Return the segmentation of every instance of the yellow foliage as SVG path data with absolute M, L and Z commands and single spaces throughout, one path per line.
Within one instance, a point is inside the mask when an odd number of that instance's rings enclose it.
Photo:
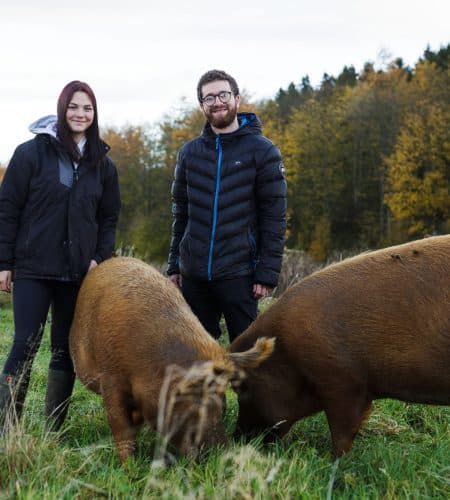
M 319 262 L 325 262 L 329 254 L 330 250 L 331 237 L 330 232 L 330 223 L 328 219 L 324 217 L 322 217 L 315 226 L 312 240 L 309 248 L 308 253 L 313 259 Z
M 450 120 L 450 110 L 434 105 L 425 105 L 424 108 L 408 115 L 405 120 L 405 124 L 399 135 L 394 152 L 386 160 L 388 171 L 388 189 L 384 199 L 394 216 L 398 219 L 407 221 L 409 234 L 414 234 L 438 231 L 442 223 L 450 218 L 449 174 L 450 156 L 450 142 L 448 130 L 448 124 Z

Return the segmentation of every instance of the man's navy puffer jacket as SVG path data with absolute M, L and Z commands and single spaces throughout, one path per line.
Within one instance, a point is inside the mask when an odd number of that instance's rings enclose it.
M 200 280 L 215 280 L 254 275 L 254 282 L 270 286 L 276 286 L 281 266 L 286 226 L 286 196 L 287 188 L 280 151 L 270 141 L 261 134 L 261 124 L 253 113 L 239 113 L 238 118 L 240 126 L 238 131 L 216 136 L 207 122 L 200 136 L 185 144 L 179 152 L 172 189 L 173 205 L 173 233 L 169 256 L 168 274 L 178 274 Z

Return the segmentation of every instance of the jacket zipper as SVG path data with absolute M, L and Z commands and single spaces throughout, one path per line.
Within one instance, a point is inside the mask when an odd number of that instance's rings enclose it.
M 218 150 L 218 158 L 216 170 L 216 182 L 214 198 L 213 216 L 210 240 L 209 256 L 208 261 L 208 281 L 212 281 L 212 263 L 214 243 L 217 221 L 218 197 L 219 197 L 220 185 L 221 168 L 222 160 L 222 147 L 219 134 L 216 139 L 216 150 Z
M 67 222 L 67 239 L 69 262 L 69 275 L 78 280 L 78 274 L 73 274 L 72 251 L 72 243 L 70 217 L 70 208 L 72 203 L 73 193 L 74 189 L 75 189 L 78 182 L 79 177 L 78 168 L 71 161 L 73 172 L 73 182 L 69 194 L 69 198 L 68 202 L 66 218 Z

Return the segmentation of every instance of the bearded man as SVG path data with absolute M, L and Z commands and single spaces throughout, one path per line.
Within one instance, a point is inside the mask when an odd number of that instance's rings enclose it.
M 184 297 L 207 331 L 217 340 L 221 333 L 219 322 L 223 314 L 231 341 L 247 328 L 257 315 L 258 300 L 268 295 L 277 284 L 282 261 L 286 223 L 286 196 L 287 188 L 280 151 L 261 133 L 261 123 L 254 113 L 238 113 L 240 102 L 239 88 L 234 78 L 221 70 L 210 70 L 201 77 L 197 86 L 197 94 L 201 109 L 207 121 L 200 136 L 185 144 L 179 151 L 172 190 L 172 210 L 173 216 L 172 235 L 167 272 L 172 282 L 181 288 Z

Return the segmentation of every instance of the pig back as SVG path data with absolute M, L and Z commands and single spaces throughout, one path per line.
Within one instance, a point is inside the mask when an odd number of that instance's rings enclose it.
M 163 376 L 167 364 L 187 366 L 198 360 L 213 359 L 223 357 L 225 353 L 203 328 L 184 300 L 179 290 L 165 277 L 152 267 L 137 259 L 126 257 L 116 257 L 108 260 L 98 266 L 86 276 L 80 290 L 70 335 L 70 348 L 76 372 L 82 382 L 96 392 L 100 392 L 98 384 L 103 376 L 119 376 L 128 380 L 138 377 L 154 380 Z
M 248 335 L 252 337 L 264 335 L 276 335 L 278 351 L 307 377 L 323 386 L 330 385 L 330 377 L 338 377 L 345 373 L 348 377 L 366 381 L 370 391 L 380 396 L 388 395 L 402 399 L 430 402 L 450 402 L 450 235 L 429 238 L 360 255 L 330 266 L 308 277 L 286 291 L 274 305 L 251 325 Z

